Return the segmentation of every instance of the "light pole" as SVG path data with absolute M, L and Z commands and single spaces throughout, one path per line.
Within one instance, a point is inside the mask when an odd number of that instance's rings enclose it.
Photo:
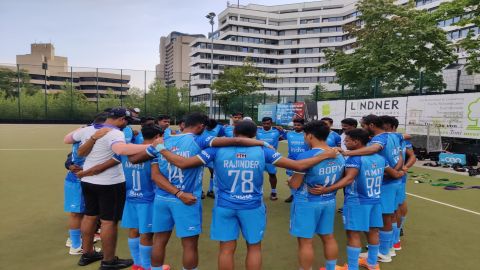
M 211 26 L 211 61 L 210 85 L 209 104 L 209 117 L 212 117 L 213 113 L 213 92 L 212 88 L 213 82 L 213 39 L 214 23 L 214 19 L 216 15 L 214 12 L 211 12 L 205 16 L 207 17 L 205 18 L 209 19 L 209 22 Z

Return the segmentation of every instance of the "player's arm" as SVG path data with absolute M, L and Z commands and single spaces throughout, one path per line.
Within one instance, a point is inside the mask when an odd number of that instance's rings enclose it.
M 141 152 L 145 152 L 145 151 L 149 145 L 145 145 L 143 144 L 139 145 L 133 144 L 128 144 L 124 142 L 117 142 L 113 144 L 112 144 L 111 148 L 113 152 L 119 155 L 133 155 Z
M 398 179 L 404 176 L 405 174 L 406 173 L 402 170 L 400 170 L 400 171 L 394 168 L 388 167 L 384 170 L 385 175 L 389 176 L 389 177 L 394 179 Z
M 324 160 L 332 158 L 335 158 L 338 153 L 335 149 L 329 149 L 320 154 L 310 158 L 299 160 L 293 160 L 286 158 L 282 157 L 275 162 L 274 165 L 278 167 L 289 169 L 296 171 L 304 171 L 314 166 Z
M 376 143 L 369 146 L 364 147 L 359 149 L 347 151 L 341 150 L 342 155 L 347 156 L 358 156 L 371 155 L 377 153 L 382 150 L 383 147 L 379 144 L 376 144 Z
M 77 151 L 77 154 L 82 157 L 86 157 L 91 151 L 96 141 L 106 135 L 111 129 L 112 128 L 102 128 L 97 131 L 85 142 L 81 144 Z
M 402 169 L 404 165 L 404 161 L 402 152 L 400 152 L 399 155 L 399 159 L 397 163 L 394 168 L 396 170 L 402 170 Z
M 405 169 L 403 170 L 407 170 L 413 166 L 417 160 L 417 159 L 414 153 L 413 149 L 407 147 L 406 152 L 407 159 L 404 166 Z
M 300 173 L 294 173 L 290 179 L 288 180 L 288 184 L 290 188 L 294 189 L 298 189 L 301 185 L 303 182 L 304 178 L 304 174 Z
M 188 205 L 190 205 L 195 204 L 197 200 L 195 196 L 191 193 L 187 193 L 182 191 L 174 186 L 161 174 L 157 163 L 152 163 L 151 166 L 151 175 L 152 179 L 156 185 L 165 191 L 170 193 L 174 195 L 178 198 L 184 203 Z
M 160 151 L 160 153 L 168 162 L 181 169 L 185 169 L 189 168 L 198 167 L 204 165 L 203 161 L 198 157 L 200 156 L 195 156 L 187 158 L 175 154 L 165 149 L 164 149 Z
M 73 143 L 78 142 L 73 138 L 73 134 L 82 128 L 77 128 L 79 129 L 76 129 L 72 131 L 66 135 L 65 135 L 64 139 L 64 143 L 67 144 L 75 144 Z
M 96 165 L 89 169 L 84 171 L 81 171 L 76 174 L 78 178 L 84 178 L 82 177 L 97 175 L 112 167 L 113 167 L 119 164 L 120 162 L 119 160 L 115 158 L 111 158 L 103 163 Z
M 411 140 L 412 138 L 413 137 L 409 134 L 402 134 L 403 139 L 406 140 Z
M 357 175 L 358 175 L 359 171 L 357 168 L 347 168 L 346 167 L 344 176 L 339 181 L 332 185 L 327 187 L 325 187 L 321 185 L 317 185 L 314 187 L 308 189 L 310 194 L 319 195 L 329 193 L 330 193 L 334 191 L 345 187 L 346 186 L 351 184 L 354 180 Z

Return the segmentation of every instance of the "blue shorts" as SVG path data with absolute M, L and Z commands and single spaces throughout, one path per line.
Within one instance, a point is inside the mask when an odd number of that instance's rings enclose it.
M 73 173 L 69 172 L 66 177 L 64 184 L 64 211 L 71 213 L 84 213 L 85 208 L 85 204 L 83 195 L 82 190 L 81 183 L 77 177 Z
M 247 243 L 254 244 L 261 242 L 263 238 L 266 225 L 266 209 L 264 205 L 260 206 L 260 207 L 253 209 L 238 210 L 215 206 L 212 211 L 211 238 L 213 240 L 225 242 L 226 241 L 238 240 L 240 229 L 243 236 Z
M 398 183 L 382 184 L 381 189 L 381 194 L 380 199 L 381 197 L 382 213 L 385 214 L 393 214 L 398 208 L 398 198 L 400 194 L 400 190 L 401 184 L 400 182 Z
M 401 183 L 401 185 L 399 189 L 399 196 L 397 198 L 397 205 L 399 206 L 405 202 L 406 198 L 406 183 Z
M 315 234 L 325 235 L 332 234 L 334 230 L 334 220 L 336 209 L 336 200 L 329 200 L 331 201 L 311 202 L 293 202 L 292 204 L 290 224 L 290 234 L 296 237 L 307 238 L 313 238 Z
M 202 209 L 200 199 L 194 205 L 187 205 L 176 198 L 167 198 L 157 195 L 156 195 L 154 200 L 153 225 L 152 232 L 163 232 L 172 231 L 175 225 L 177 237 L 181 238 L 195 236 L 200 234 L 202 229 Z
M 153 206 L 153 202 L 149 203 L 137 203 L 126 200 L 124 208 L 123 213 L 121 224 L 122 228 L 133 228 L 138 229 L 140 234 L 148 233 L 152 233 L 152 226 Z
M 265 171 L 269 174 L 275 174 L 277 173 L 277 169 L 274 165 L 270 164 L 265 164 Z
M 349 204 L 345 204 L 343 208 L 343 221 L 345 230 L 356 231 L 368 232 L 372 228 L 379 228 L 383 227 L 382 208 L 380 203 L 375 204 L 361 204 L 355 205 Z

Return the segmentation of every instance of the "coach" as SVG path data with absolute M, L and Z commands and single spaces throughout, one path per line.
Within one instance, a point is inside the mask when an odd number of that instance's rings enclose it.
M 102 259 L 100 269 L 119 269 L 128 267 L 133 264 L 132 260 L 119 259 L 115 254 L 117 238 L 118 222 L 121 218 L 125 201 L 125 179 L 122 166 L 118 164 L 96 175 L 81 178 L 82 189 L 85 201 L 85 215 L 81 227 L 83 243 L 83 254 L 78 263 L 83 266 Z M 65 142 L 69 143 L 78 142 L 82 143 L 78 154 L 87 155 L 85 161 L 83 169 L 86 170 L 111 159 L 115 154 L 122 155 L 131 155 L 145 150 L 148 145 L 142 145 L 126 144 L 124 135 L 121 130 L 126 126 L 131 118 L 130 112 L 124 108 L 115 108 L 110 111 L 106 121 L 102 126 L 94 125 L 77 130 L 67 135 Z M 103 253 L 94 251 L 93 246 L 93 236 L 95 231 L 97 218 L 101 221 L 101 235 Z M 109 132 L 101 138 L 93 137 L 98 128 L 111 128 Z M 91 150 L 82 152 L 82 148 Z

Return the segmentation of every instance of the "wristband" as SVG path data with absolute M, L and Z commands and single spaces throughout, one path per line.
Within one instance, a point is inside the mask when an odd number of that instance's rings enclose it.
M 263 145 L 263 146 L 268 148 L 269 146 L 270 148 L 270 144 L 268 142 L 264 142 Z
M 161 151 L 166 149 L 165 145 L 162 143 L 163 144 L 159 144 L 155 147 L 156 151 L 160 152 Z
M 159 156 L 159 152 L 151 145 L 147 147 L 146 150 L 145 150 L 148 155 L 152 157 L 157 157 Z

